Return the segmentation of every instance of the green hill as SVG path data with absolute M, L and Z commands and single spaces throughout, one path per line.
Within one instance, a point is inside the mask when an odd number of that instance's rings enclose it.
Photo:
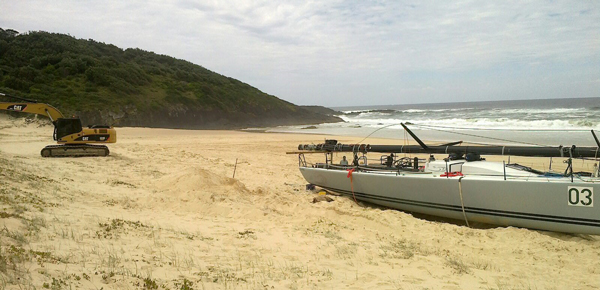
M 79 115 L 85 124 L 108 124 L 120 126 L 137 126 L 179 128 L 238 128 L 258 126 L 304 124 L 342 121 L 337 118 L 302 108 L 261 91 L 238 80 L 221 75 L 186 61 L 138 49 L 125 49 L 92 40 L 77 39 L 68 35 L 44 32 L 32 32 L 21 34 L 13 30 L 0 29 L 0 91 L 51 104 L 67 115 Z

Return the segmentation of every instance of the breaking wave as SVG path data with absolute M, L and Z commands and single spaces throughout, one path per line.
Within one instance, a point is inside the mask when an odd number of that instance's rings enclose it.
M 338 117 L 356 126 L 375 127 L 404 122 L 408 122 L 422 125 L 439 126 L 466 127 L 480 129 L 511 129 L 520 130 L 567 129 L 572 130 L 597 129 L 600 125 L 600 117 L 594 107 L 590 108 L 469 108 L 425 109 L 379 110 L 360 110 L 348 111 Z
M 600 98 L 582 99 L 534 100 L 489 102 L 455 103 L 416 105 L 399 105 L 361 108 L 341 109 L 339 117 L 345 122 L 318 125 L 309 133 L 355 136 L 369 136 L 377 130 L 376 136 L 388 138 L 405 138 L 400 123 L 413 124 L 408 127 L 418 132 L 419 136 L 433 140 L 441 140 L 452 141 L 473 139 L 477 141 L 486 142 L 485 138 L 474 138 L 475 135 L 524 141 L 541 144 L 559 144 L 596 145 L 589 130 L 600 131 Z M 272 131 L 306 133 L 301 127 L 286 126 L 272 129 Z M 465 133 L 457 135 L 451 131 Z M 560 132 L 572 132 L 567 135 Z M 509 134 L 505 131 L 515 131 Z

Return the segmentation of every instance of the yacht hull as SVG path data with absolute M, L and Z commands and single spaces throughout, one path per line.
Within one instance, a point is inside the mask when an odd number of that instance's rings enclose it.
M 594 194 L 600 194 L 600 183 L 575 178 L 572 183 L 569 177 L 508 177 L 505 181 L 504 176 L 466 176 L 444 177 L 434 173 L 408 173 L 359 171 L 351 173 L 351 179 L 348 171 L 336 169 L 300 167 L 301 173 L 308 182 L 326 189 L 350 196 L 355 196 L 358 200 L 405 211 L 461 220 L 465 220 L 501 226 L 511 226 L 568 233 L 600 235 L 600 203 L 594 204 Z

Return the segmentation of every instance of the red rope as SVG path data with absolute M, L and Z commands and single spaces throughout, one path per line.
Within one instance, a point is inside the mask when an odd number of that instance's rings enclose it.
M 356 200 L 353 188 L 353 180 L 352 173 L 356 170 L 353 168 L 347 170 L 348 172 L 347 178 L 350 178 L 351 184 L 351 189 L 354 200 L 357 204 L 358 204 L 357 200 Z

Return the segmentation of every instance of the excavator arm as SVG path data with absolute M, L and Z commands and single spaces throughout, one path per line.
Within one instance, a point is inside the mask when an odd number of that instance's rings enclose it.
M 64 118 L 61 112 L 55 108 L 47 104 L 39 103 L 24 103 L 0 102 L 0 110 L 4 110 L 11 111 L 20 112 L 37 114 L 49 117 L 52 122 L 60 118 Z
M 64 118 L 63 114 L 57 109 L 50 105 L 42 103 L 38 103 L 34 101 L 23 99 L 7 95 L 3 93 L 0 93 L 0 96 L 3 96 L 20 100 L 25 102 L 0 102 L 0 110 L 3 110 L 19 112 L 30 113 L 42 115 L 51 118 L 49 119 L 53 122 L 60 118 Z

